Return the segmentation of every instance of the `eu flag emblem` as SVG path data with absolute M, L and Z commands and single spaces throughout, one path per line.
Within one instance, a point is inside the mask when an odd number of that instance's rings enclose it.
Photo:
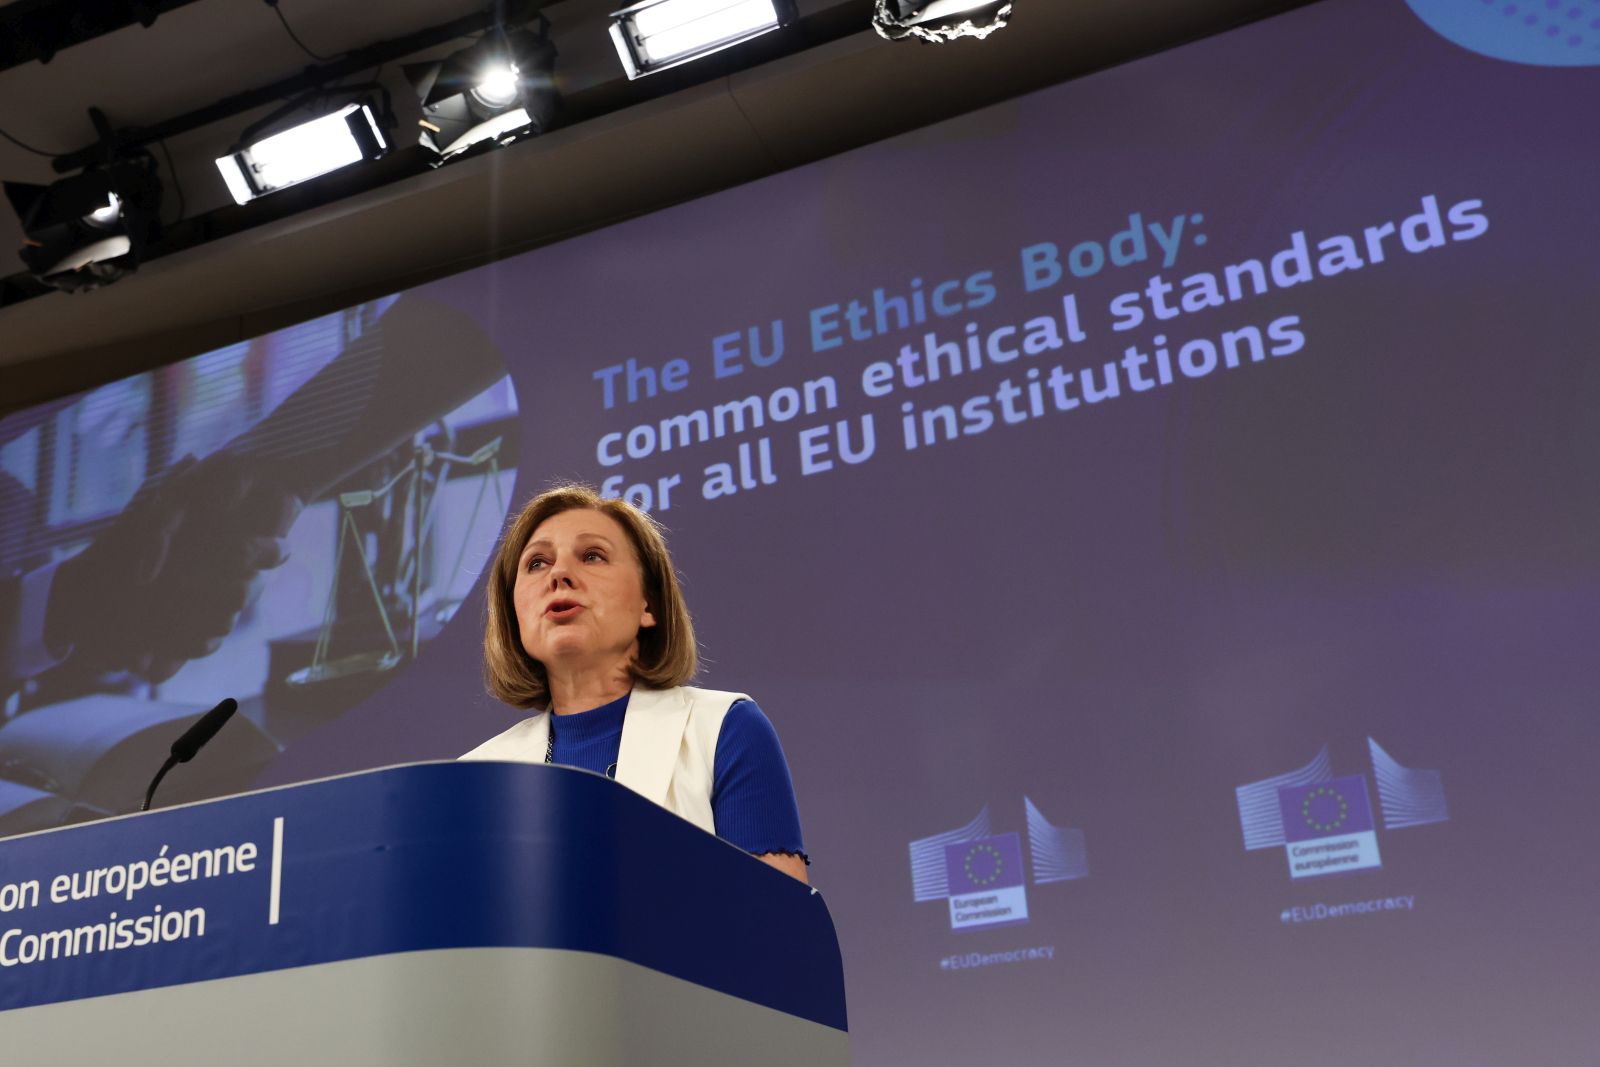
M 1382 867 L 1365 776 L 1356 775 L 1279 788 L 1279 804 L 1291 877 L 1297 879 Z
M 952 930 L 967 930 L 1026 922 L 1028 918 L 1023 862 L 1019 835 L 1015 832 L 947 845 L 945 851 Z

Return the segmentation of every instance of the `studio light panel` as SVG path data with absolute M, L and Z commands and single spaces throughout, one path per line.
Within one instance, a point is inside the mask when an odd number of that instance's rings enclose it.
M 340 110 L 267 137 L 215 161 L 236 203 L 243 204 L 262 195 L 307 181 L 385 153 L 388 147 L 371 107 L 364 103 L 351 103 Z
M 611 33 L 623 65 L 631 79 L 694 60 L 790 24 L 796 18 L 793 0 L 644 0 L 612 15 Z

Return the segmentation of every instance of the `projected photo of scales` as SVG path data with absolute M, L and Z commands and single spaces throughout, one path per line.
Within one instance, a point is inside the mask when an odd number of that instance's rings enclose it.
M 376 302 L 0 420 L 0 834 L 18 833 L 135 810 L 142 783 L 186 724 L 226 695 L 237 697 L 243 713 L 169 796 L 172 804 L 243 788 L 288 744 L 389 684 L 444 627 L 476 583 L 504 518 L 516 472 L 502 465 L 515 443 L 516 398 L 500 354 L 465 314 L 410 296 Z

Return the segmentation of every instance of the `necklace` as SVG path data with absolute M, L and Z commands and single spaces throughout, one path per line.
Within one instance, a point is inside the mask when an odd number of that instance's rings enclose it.
M 554 735 L 554 723 L 555 713 L 550 711 L 551 717 L 547 734 L 547 742 L 544 759 L 544 763 L 548 765 L 554 765 L 555 740 Z M 618 762 L 613 762 L 606 767 L 605 774 L 608 778 L 615 779 L 617 771 Z

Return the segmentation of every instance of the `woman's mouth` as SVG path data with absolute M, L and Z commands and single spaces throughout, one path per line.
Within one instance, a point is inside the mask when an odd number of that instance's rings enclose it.
M 582 610 L 582 606 L 574 601 L 566 600 L 560 600 L 551 603 L 547 608 L 545 614 L 556 621 L 564 621 L 573 617 Z

